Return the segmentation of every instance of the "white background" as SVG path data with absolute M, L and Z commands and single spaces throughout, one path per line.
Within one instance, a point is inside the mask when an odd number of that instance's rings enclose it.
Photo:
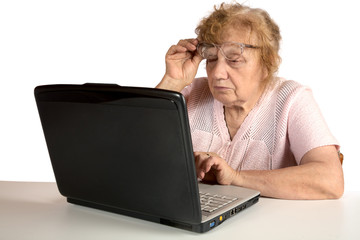
M 34 86 L 45 84 L 97 82 L 116 83 L 121 85 L 154 87 L 160 80 L 165 71 L 164 57 L 168 48 L 180 39 L 195 37 L 194 30 L 200 19 L 211 11 L 214 5 L 222 2 L 206 0 L 154 1 L 64 0 L 59 1 L 43 0 L 0 0 L 0 7 L 0 180 L 19 181 L 54 181 L 53 174 L 33 95 Z M 360 20 L 356 1 L 308 0 L 297 1 L 279 0 L 253 0 L 245 2 L 248 6 L 266 9 L 279 25 L 283 36 L 281 55 L 283 59 L 279 75 L 288 79 L 292 79 L 311 87 L 331 130 L 340 142 L 345 158 L 343 167 L 345 172 L 346 190 L 360 190 L 358 146 L 358 138 L 360 134 L 358 109 L 359 97 L 360 40 L 358 26 Z M 205 76 L 204 64 L 201 64 L 198 76 Z

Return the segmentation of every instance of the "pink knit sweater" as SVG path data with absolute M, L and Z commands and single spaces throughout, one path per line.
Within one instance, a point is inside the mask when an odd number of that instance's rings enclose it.
M 192 84 L 183 90 L 187 103 L 190 124 L 194 151 L 214 152 L 224 158 L 231 167 L 238 170 L 265 170 L 276 169 L 300 164 L 302 157 L 310 150 L 320 146 L 335 145 L 339 149 L 338 143 L 331 133 L 313 97 L 311 90 L 294 81 L 287 81 L 279 78 L 274 87 L 266 91 L 244 121 L 232 141 L 225 122 L 223 104 L 212 97 L 207 82 L 207 78 L 194 79 Z

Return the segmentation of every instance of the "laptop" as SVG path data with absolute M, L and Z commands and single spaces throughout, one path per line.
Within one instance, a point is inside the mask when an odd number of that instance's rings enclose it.
M 206 232 L 216 227 L 243 210 L 259 201 L 259 191 L 233 186 L 210 185 L 197 181 L 190 130 L 185 99 L 181 93 L 153 88 L 126 87 L 110 84 L 94 84 L 72 85 L 48 85 L 35 87 L 34 93 L 55 177 L 59 191 L 70 203 L 117 213 L 195 232 Z

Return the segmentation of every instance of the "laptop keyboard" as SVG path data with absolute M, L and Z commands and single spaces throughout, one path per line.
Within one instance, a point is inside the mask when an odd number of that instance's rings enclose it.
M 200 196 L 201 210 L 205 212 L 211 213 L 227 205 L 236 200 L 238 199 L 234 197 L 225 196 L 216 194 L 212 194 L 208 193 L 200 192 Z

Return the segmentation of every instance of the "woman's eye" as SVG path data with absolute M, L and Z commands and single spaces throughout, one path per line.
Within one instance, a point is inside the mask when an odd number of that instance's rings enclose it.
M 230 62 L 245 62 L 245 59 L 241 56 L 234 56 L 236 57 L 232 57 L 228 59 Z
M 242 56 L 241 54 L 233 54 L 235 53 L 227 55 L 227 59 L 231 60 L 232 61 L 238 61 L 244 58 Z
M 228 60 L 228 64 L 233 67 L 238 68 L 244 65 L 245 61 L 243 58 L 237 58 L 239 59 L 234 59 Z

